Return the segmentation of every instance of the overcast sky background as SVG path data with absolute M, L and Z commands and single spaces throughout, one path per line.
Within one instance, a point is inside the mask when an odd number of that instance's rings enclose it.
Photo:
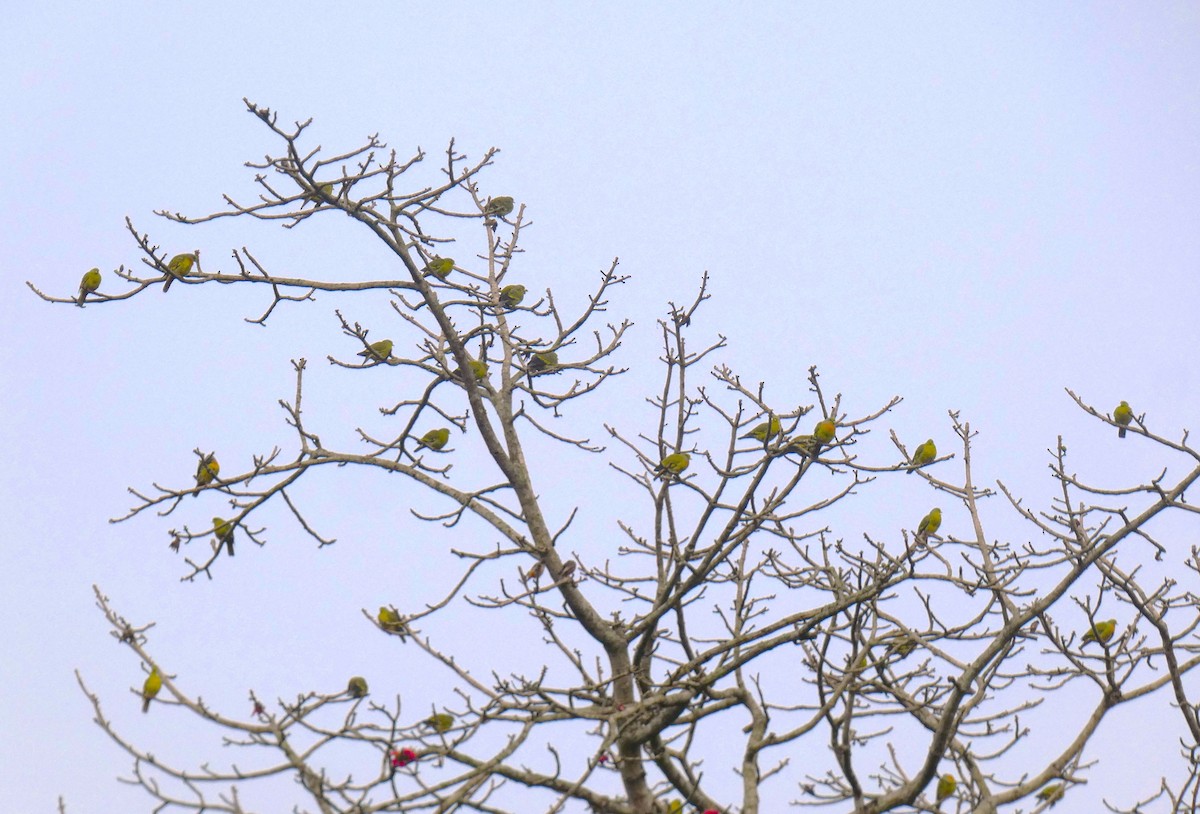
M 240 3 L 29 3 L 10 9 L 0 74 L 6 180 L 0 193 L 4 240 L 0 367 L 5 385 L 0 496 L 8 526 L 0 556 L 7 637 L 0 663 L 0 794 L 8 811 L 51 811 L 60 792 L 72 813 L 151 810 L 146 795 L 113 781 L 130 763 L 93 723 L 72 671 L 80 669 L 118 727 L 154 751 L 216 755 L 218 748 L 162 737 L 163 721 L 185 717 L 160 706 L 144 717 L 127 689 L 142 684 L 137 658 L 109 638 L 90 591 L 97 583 L 132 622 L 157 622 L 149 647 L 187 686 L 232 715 L 247 715 L 251 686 L 268 698 L 340 689 L 352 673 L 367 675 L 375 692 L 428 708 L 436 685 L 363 619 L 358 609 L 431 600 L 448 581 L 448 547 L 477 545 L 478 527 L 435 530 L 407 519 L 416 487 L 342 469 L 311 476 L 293 494 L 337 545 L 321 551 L 277 510 L 265 549 L 244 545 L 210 582 L 180 583 L 185 566 L 167 547 L 168 529 L 223 513 L 217 495 L 190 500 L 174 516 L 108 524 L 134 504 L 125 488 L 189 482 L 196 447 L 219 450 L 227 471 L 245 471 L 252 455 L 293 444 L 276 401 L 293 398 L 292 358 L 309 358 L 309 416 L 324 439 L 354 449 L 354 426 L 387 427 L 375 408 L 395 400 L 378 376 L 330 367 L 326 354 L 353 355 L 332 314 L 338 306 L 384 335 L 406 336 L 382 298 L 334 298 L 281 308 L 266 328 L 247 324 L 267 303 L 241 286 L 185 286 L 84 309 L 42 303 L 24 284 L 70 296 L 86 268 L 100 266 L 112 291 L 115 266 L 138 258 L 122 220 L 128 215 L 171 253 L 202 247 L 205 259 L 231 269 L 229 250 L 245 245 L 280 272 L 339 279 L 393 277 L 384 253 L 335 215 L 293 231 L 239 220 L 188 229 L 153 217 L 153 208 L 197 214 L 221 208 L 221 192 L 252 199 L 250 161 L 279 148 L 241 98 L 277 109 L 281 121 L 315 118 L 310 143 L 341 153 L 375 132 L 404 157 L 423 147 L 435 168 L 449 138 L 473 158 L 495 145 L 503 151 L 482 181 L 485 194 L 513 194 L 533 221 L 520 262 L 529 284 L 577 306 L 614 256 L 633 279 L 615 292 L 609 318 L 635 321 L 619 359 L 631 375 L 563 420 L 601 442 L 599 420 L 620 420 L 630 436 L 654 430 L 642 398 L 656 389 L 657 328 L 669 300 L 690 301 L 706 269 L 713 297 L 694 325 L 696 343 L 729 337 L 721 358 L 786 409 L 811 402 L 804 376 L 813 363 L 853 417 L 872 412 L 896 394 L 906 399 L 870 437 L 873 460 L 889 460 L 888 428 L 912 445 L 932 435 L 954 452 L 946 410 L 959 410 L 977 431 L 976 481 L 1009 483 L 1037 507 L 1054 497 L 1046 450 L 1064 435 L 1077 471 L 1105 485 L 1129 484 L 1181 463 L 1080 413 L 1063 391 L 1068 386 L 1106 412 L 1124 398 L 1169 437 L 1195 426 L 1199 399 L 1192 363 L 1200 288 L 1200 6 L 1189 3 L 1121 4 L 690 4 Z M 555 517 L 622 482 L 605 463 L 633 464 L 623 448 L 599 457 L 569 454 L 536 464 Z M 894 511 L 849 516 L 837 533 L 892 535 L 929 509 L 929 486 L 893 476 L 880 490 Z M 1174 718 L 1163 697 L 1137 707 L 1166 725 L 1121 735 L 1126 750 L 1156 736 L 1172 755 Z M 989 537 L 1028 533 L 995 498 Z M 608 496 L 583 518 L 616 540 Z M 601 561 L 596 541 L 577 537 L 567 547 Z M 1141 773 L 1130 794 L 1149 794 L 1157 781 Z M 943 501 L 949 526 L 966 514 Z M 649 517 L 631 498 L 632 519 Z

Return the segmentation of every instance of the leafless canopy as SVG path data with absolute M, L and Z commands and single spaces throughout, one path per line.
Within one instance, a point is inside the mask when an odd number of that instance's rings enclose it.
M 899 399 L 858 411 L 808 370 L 809 403 L 781 404 L 718 361 L 726 339 L 691 340 L 708 297 L 706 277 L 694 299 L 672 306 L 660 324 L 662 387 L 649 398 L 658 420 L 646 427 L 611 422 L 605 448 L 548 422 L 623 372 L 613 359 L 631 323 L 605 321 L 615 287 L 626 282 L 615 260 L 601 268 L 583 308 L 565 313 L 552 290 L 516 292 L 525 206 L 483 191 L 494 150 L 471 162 L 452 143 L 430 177 L 423 151 L 403 159 L 372 135 L 360 148 L 329 157 L 304 145 L 311 122 L 280 126 L 276 114 L 247 101 L 248 110 L 279 138 L 282 154 L 253 163 L 260 196 L 202 217 L 156 213 L 180 224 L 249 217 L 296 229 L 313 217 L 349 216 L 391 251 L 395 280 L 319 280 L 277 274 L 243 247 L 219 270 L 206 251 L 176 285 L 256 285 L 265 302 L 248 321 L 263 323 L 282 305 L 305 303 L 316 291 L 388 297 L 394 324 L 365 328 L 345 305 L 336 314 L 355 351 L 328 359 L 341 367 L 392 366 L 409 395 L 382 408 L 398 429 L 386 438 L 359 431 L 367 451 L 330 450 L 303 417 L 305 359 L 295 360 L 295 392 L 283 405 L 296 448 L 263 450 L 248 472 L 222 472 L 210 482 L 141 488 L 124 520 L 151 510 L 169 518 L 197 490 L 217 490 L 230 498 L 239 557 L 224 557 L 213 528 L 182 525 L 167 532 L 186 563 L 184 578 L 213 577 L 268 540 L 257 514 L 267 502 L 282 501 L 318 546 L 328 542 L 288 492 L 312 468 L 350 465 L 382 468 L 449 500 L 454 510 L 421 515 L 450 527 L 469 514 L 491 526 L 504 542 L 497 549 L 455 552 L 462 569 L 442 601 L 371 618 L 381 643 L 455 672 L 459 706 L 432 720 L 351 692 L 253 700 L 255 714 L 242 720 L 209 709 L 190 677 L 169 674 L 155 704 L 175 705 L 211 724 L 237 758 L 195 766 L 170 766 L 119 733 L 90 690 L 97 721 L 134 760 L 133 777 L 165 811 L 243 812 L 240 791 L 250 784 L 290 778 L 294 812 L 765 812 L 789 805 L 855 812 L 1040 810 L 1070 798 L 1074 787 L 1103 780 L 1084 750 L 1115 708 L 1148 696 L 1187 733 L 1177 760 L 1149 790 L 1105 789 L 1113 811 L 1197 809 L 1200 727 L 1189 673 L 1197 666 L 1197 548 L 1151 534 L 1152 520 L 1171 509 L 1194 517 L 1184 493 L 1200 474 L 1200 458 L 1186 438 L 1159 436 L 1137 417 L 1124 444 L 1149 444 L 1163 457 L 1163 474 L 1148 483 L 1101 487 L 1069 469 L 1064 441 L 1048 453 L 1058 495 L 1050 506 L 1030 507 L 1002 484 L 975 484 L 970 423 L 951 411 L 932 464 L 911 464 L 916 443 L 878 430 Z M 526 444 L 541 434 L 629 487 L 620 543 L 599 559 L 572 550 L 572 517 L 548 518 L 526 460 Z M 522 614 L 535 621 L 536 638 L 515 644 L 545 656 L 525 673 L 500 675 L 436 644 L 421 627 L 459 598 L 516 638 Z M 79 302 L 110 307 L 176 276 L 151 236 L 128 224 L 142 261 L 116 270 L 126 290 L 94 292 Z M 421 438 L 441 426 L 478 437 L 495 469 L 453 470 L 453 449 Z M 931 502 L 891 518 L 870 502 L 913 472 L 928 486 Z M 129 623 L 96 591 L 113 632 L 147 667 L 156 666 L 147 625 Z M 327 754 L 358 754 L 353 773 L 326 769 Z M 480 565 L 511 563 L 506 580 L 482 580 Z M 1094 422 L 1115 425 L 1109 415 L 1068 393 Z M 945 510 L 940 528 L 919 525 L 933 505 Z M 841 531 L 859 520 L 876 530 L 846 539 Z M 954 775 L 956 787 L 937 801 L 936 780 Z M 33 290 L 49 302 L 76 304 L 74 291 L 56 296 Z M 834 438 L 821 439 L 820 421 L 835 422 Z

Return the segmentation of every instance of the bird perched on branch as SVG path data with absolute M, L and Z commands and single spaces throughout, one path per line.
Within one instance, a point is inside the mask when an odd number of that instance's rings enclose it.
M 499 299 L 500 304 L 507 308 L 514 308 L 522 302 L 527 292 L 526 286 L 518 284 L 512 284 L 504 287 L 500 290 Z
M 757 425 L 744 435 L 739 437 L 743 439 L 753 439 L 765 444 L 771 438 L 778 434 L 781 430 L 781 423 L 777 416 L 770 415 L 769 420 L 761 423 Z
M 488 372 L 488 367 L 484 362 L 474 359 L 468 359 L 468 366 L 472 373 L 475 380 L 480 381 L 486 379 Z M 461 374 L 461 370 L 457 367 L 453 372 L 454 377 L 460 381 L 464 378 Z
M 932 439 L 928 439 L 927 441 L 919 445 L 914 452 L 911 461 L 912 467 L 908 470 L 907 474 L 912 474 L 915 469 L 926 465 L 933 461 L 937 456 L 937 451 L 935 443 Z
M 1083 635 L 1081 644 L 1086 644 L 1095 641 L 1105 645 L 1111 639 L 1115 632 L 1116 626 L 1116 618 L 1097 622 Z
M 656 476 L 661 479 L 666 479 L 668 475 L 677 476 L 687 469 L 690 464 L 690 454 L 685 452 L 677 452 L 665 456 L 655 470 Z
M 224 544 L 230 557 L 234 556 L 234 531 L 235 527 L 233 523 L 220 517 L 213 517 L 214 533 L 218 542 L 218 553 L 221 545 Z
M 897 633 L 892 637 L 887 649 L 887 653 L 895 653 L 902 659 L 910 655 L 919 643 L 918 639 L 908 634 Z
M 78 305 L 82 306 L 88 294 L 96 292 L 101 284 L 101 271 L 97 268 L 92 268 L 82 276 L 79 292 L 76 301 Z
M 304 200 L 318 206 L 323 202 L 326 197 L 330 198 L 334 197 L 334 185 L 331 181 L 318 184 L 314 190 L 305 195 Z
M 346 692 L 352 697 L 359 698 L 365 697 L 368 693 L 368 686 L 365 678 L 358 676 L 354 676 L 349 680 Z
M 162 686 L 162 677 L 157 668 L 153 667 L 151 672 L 144 682 L 142 691 L 143 705 L 142 709 L 143 713 L 148 713 L 151 701 L 158 693 Z
M 216 480 L 220 470 L 220 465 L 215 457 L 215 453 L 210 453 L 200 459 L 195 477 L 196 482 L 198 487 L 204 487 Z M 193 492 L 193 497 L 198 497 L 199 491 Z
M 400 615 L 395 611 L 385 606 L 380 606 L 377 618 L 380 625 L 386 632 L 391 633 L 403 634 L 407 629 L 404 621 Z M 401 640 L 403 641 L 403 635 L 401 635 Z
M 957 781 L 954 775 L 947 773 L 940 777 L 936 789 L 936 804 L 939 808 L 943 801 L 953 795 L 957 786 Z
M 196 253 L 184 253 L 178 254 L 171 258 L 167 265 L 168 274 L 162 290 L 166 292 L 169 288 L 176 278 L 181 278 L 187 276 L 191 271 L 197 259 Z
M 1121 401 L 1119 405 L 1113 410 L 1113 420 L 1119 425 L 1118 436 L 1120 438 L 1126 437 L 1126 429 L 1133 419 L 1133 411 L 1129 404 L 1125 401 Z
M 1049 803 L 1052 809 L 1058 801 L 1062 800 L 1065 793 L 1064 783 L 1053 783 L 1043 788 L 1036 796 L 1038 800 Z
M 546 352 L 534 353 L 530 355 L 527 367 L 530 373 L 539 373 L 549 371 L 557 367 L 559 363 L 558 354 L 553 351 L 544 351 Z
M 427 275 L 435 276 L 440 280 L 445 280 L 454 267 L 454 260 L 451 258 L 445 258 L 438 256 L 434 256 L 425 267 L 425 271 Z
M 390 358 L 393 345 L 392 339 L 384 339 L 370 344 L 367 348 L 357 354 L 358 356 L 363 357 L 368 361 L 386 362 Z
M 445 733 L 454 727 L 455 717 L 447 713 L 437 713 L 422 721 L 423 725 L 434 730 L 439 733 Z
M 822 445 L 828 444 L 834 439 L 836 432 L 836 423 L 831 419 L 824 419 L 816 424 L 813 431 L 813 437 Z
M 502 217 L 506 216 L 512 212 L 514 208 L 514 201 L 512 197 L 508 196 L 500 196 L 491 199 L 484 208 L 484 214 L 488 216 L 495 216 Z
M 942 520 L 942 513 L 940 508 L 933 508 L 927 515 L 923 517 L 918 526 L 916 538 L 918 542 L 926 542 L 929 536 L 937 532 L 940 527 Z
M 790 453 L 799 453 L 802 455 L 812 455 L 818 451 L 820 444 L 812 435 L 799 435 L 791 438 L 785 448 L 785 452 Z
M 427 432 L 417 441 L 417 448 L 426 447 L 439 452 L 445 446 L 450 438 L 450 432 L 449 428 L 437 428 Z

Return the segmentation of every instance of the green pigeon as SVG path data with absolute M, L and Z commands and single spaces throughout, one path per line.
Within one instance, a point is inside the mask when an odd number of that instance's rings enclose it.
M 505 286 L 501 289 L 499 297 L 500 304 L 507 308 L 513 308 L 520 304 L 526 295 L 527 290 L 524 285 L 514 284 Z
M 528 370 L 532 373 L 539 373 L 547 371 L 557 367 L 559 363 L 557 353 L 553 351 L 547 351 L 538 353 L 531 354 L 528 363 Z
M 78 305 L 82 306 L 88 294 L 96 292 L 101 284 L 101 271 L 97 268 L 92 268 L 82 276 L 79 292 L 76 301 Z
M 927 515 L 923 517 L 918 526 L 916 540 L 923 542 L 927 540 L 929 535 L 937 532 L 940 527 L 942 520 L 942 513 L 940 508 L 933 508 Z
M 406 624 L 399 614 L 395 611 L 385 606 L 380 606 L 377 618 L 379 624 L 386 632 L 403 634 L 406 630 Z
M 836 431 L 836 423 L 830 419 L 824 419 L 816 424 L 813 431 L 813 437 L 822 445 L 827 444 L 834 439 Z
M 334 197 L 334 185 L 331 181 L 318 184 L 317 188 L 305 195 L 305 200 L 319 206 L 325 199 Z
M 148 713 L 151 701 L 158 693 L 162 686 L 162 677 L 157 668 L 155 666 L 144 682 L 142 691 L 143 705 L 142 709 L 144 713 Z
M 912 474 L 915 469 L 925 465 L 933 461 L 937 456 L 937 450 L 933 439 L 929 439 L 917 447 L 913 454 L 911 462 L 913 467 L 908 470 L 907 474 Z
M 669 475 L 677 476 L 687 469 L 690 464 L 690 454 L 685 452 L 677 452 L 665 456 L 655 470 L 655 474 L 661 479 L 665 479 Z
M 1065 793 L 1064 783 L 1053 783 L 1043 788 L 1036 796 L 1039 801 L 1048 802 L 1052 808 L 1060 801 L 1062 800 Z
M 813 435 L 799 435 L 791 438 L 786 445 L 784 449 L 786 453 L 799 453 L 802 455 L 812 455 L 819 449 L 820 443 L 815 439 Z
M 215 457 L 215 453 L 211 453 L 201 458 L 199 462 L 195 478 L 198 487 L 203 487 L 212 483 L 218 477 L 220 470 L 220 465 Z M 193 497 L 198 497 L 199 491 L 193 492 Z
M 234 531 L 235 527 L 231 522 L 219 517 L 213 517 L 212 520 L 214 529 L 214 533 L 218 542 L 218 550 L 222 543 L 226 546 L 229 556 L 234 556 Z
M 437 713 L 424 720 L 423 724 L 439 733 L 445 733 L 454 727 L 455 717 L 447 713 Z
M 450 435 L 450 428 L 437 428 L 427 432 L 417 441 L 417 448 L 426 447 L 439 452 L 448 442 Z
M 1125 401 L 1121 401 L 1119 405 L 1113 410 L 1113 420 L 1119 425 L 1118 435 L 1120 439 L 1126 437 L 1126 428 L 1131 422 L 1133 418 L 1133 411 L 1129 404 Z
M 468 366 L 472 372 L 476 380 L 482 380 L 486 379 L 488 372 L 487 365 L 482 361 L 473 359 L 469 359 Z M 461 380 L 463 378 L 460 371 L 457 367 L 453 372 L 454 377 Z
M 766 443 L 768 439 L 778 434 L 781 430 L 781 423 L 778 417 L 771 415 L 768 421 L 760 423 L 740 438 L 747 439 L 752 438 L 762 443 Z
M 454 267 L 454 260 L 451 258 L 445 258 L 438 256 L 434 256 L 425 267 L 426 274 L 434 276 L 441 280 L 445 280 Z
M 514 201 L 512 197 L 508 196 L 500 196 L 491 199 L 484 208 L 484 214 L 488 216 L 497 216 L 502 217 L 506 216 L 512 212 L 514 208 Z
M 178 254 L 171 258 L 167 265 L 168 274 L 162 290 L 166 292 L 170 287 L 176 278 L 181 278 L 187 276 L 190 272 L 197 259 L 196 253 L 184 253 Z
M 1115 618 L 1094 623 L 1096 624 L 1082 636 L 1082 644 L 1094 641 L 1105 644 L 1111 639 L 1115 632 L 1117 621 Z
M 954 775 L 947 773 L 939 778 L 936 788 L 936 803 L 939 808 L 942 802 L 954 794 L 957 786 L 957 781 Z
M 367 348 L 357 354 L 358 356 L 363 357 L 370 361 L 384 362 L 390 358 L 393 345 L 392 339 L 385 339 L 370 344 Z

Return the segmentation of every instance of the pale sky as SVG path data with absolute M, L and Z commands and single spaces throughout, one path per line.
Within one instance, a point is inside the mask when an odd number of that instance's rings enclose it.
M 6 390 L 0 496 L 10 528 L 0 552 L 7 657 L 0 658 L 0 796 L 10 812 L 51 812 L 60 793 L 71 813 L 151 810 L 151 798 L 114 780 L 130 763 L 96 726 L 73 675 L 78 668 L 123 732 L 161 754 L 218 756 L 212 738 L 170 737 L 177 709 L 143 716 L 129 690 L 143 681 L 137 658 L 109 638 L 90 591 L 97 583 L 131 622 L 156 622 L 149 647 L 182 682 L 231 714 L 247 715 L 249 688 L 271 699 L 339 689 L 356 672 L 420 709 L 454 700 L 358 613 L 384 603 L 433 601 L 452 578 L 450 548 L 492 543 L 478 523 L 445 530 L 413 522 L 407 510 L 431 504 L 399 480 L 332 468 L 304 481 L 293 496 L 338 544 L 321 551 L 277 508 L 263 549 L 244 544 L 211 582 L 181 583 L 183 560 L 167 549 L 168 528 L 206 523 L 225 503 L 208 494 L 168 517 L 109 524 L 134 504 L 126 489 L 190 480 L 194 447 L 218 449 L 233 472 L 276 445 L 294 449 L 277 400 L 293 398 L 292 358 L 309 358 L 308 414 L 326 437 L 352 450 L 355 426 L 387 427 L 375 408 L 398 398 L 370 377 L 328 366 L 326 354 L 351 355 L 332 310 L 403 336 L 385 301 L 331 297 L 279 311 L 266 328 L 246 324 L 266 303 L 240 287 L 194 286 L 83 309 L 43 303 L 24 284 L 70 296 L 87 268 L 110 269 L 137 261 L 125 216 L 164 246 L 225 263 L 236 246 L 300 275 L 374 278 L 386 255 L 333 215 L 293 232 L 242 220 L 189 229 L 152 216 L 153 208 L 197 214 L 222 208 L 220 193 L 252 198 L 250 162 L 279 147 L 241 98 L 278 110 L 282 121 L 313 119 L 311 142 L 341 153 L 374 133 L 405 157 L 421 146 L 435 167 L 450 138 L 470 156 L 502 148 L 484 191 L 517 197 L 533 221 L 521 262 L 531 286 L 578 304 L 614 256 L 632 279 L 617 291 L 608 318 L 635 321 L 618 361 L 633 372 L 564 420 L 603 443 L 600 420 L 622 421 L 630 436 L 654 430 L 643 399 L 657 388 L 658 329 L 668 300 L 689 301 L 707 269 L 713 297 L 695 326 L 697 343 L 728 337 L 721 359 L 790 408 L 810 401 L 803 378 L 812 363 L 851 413 L 864 415 L 898 394 L 906 399 L 882 424 L 915 443 L 932 434 L 953 445 L 946 410 L 959 410 L 977 431 L 976 479 L 1002 480 L 1041 507 L 1055 495 L 1046 452 L 1064 435 L 1078 470 L 1114 485 L 1147 478 L 1172 463 L 1143 443 L 1124 443 L 1072 404 L 1065 386 L 1106 412 L 1124 398 L 1168 436 L 1196 426 L 1200 395 L 1191 366 L 1200 284 L 1200 6 L 1188 3 L 995 4 L 437 3 L 320 4 L 216 1 L 199 5 L 146 2 L 31 4 L 9 10 L 0 67 L 7 176 L 0 198 L 5 230 L 0 365 Z M 556 517 L 621 483 L 606 462 L 631 463 L 624 449 L 596 457 L 568 454 L 539 464 Z M 881 503 L 920 516 L 929 487 L 893 478 Z M 848 514 L 842 535 L 897 528 L 893 517 Z M 993 536 L 1027 534 L 995 498 Z M 585 519 L 615 537 L 608 500 Z M 568 546 L 599 562 L 606 555 L 583 535 Z M 480 648 L 505 646 L 497 637 L 457 631 Z M 1160 698 L 1144 714 L 1175 716 Z M 648 516 L 631 496 L 632 519 Z

